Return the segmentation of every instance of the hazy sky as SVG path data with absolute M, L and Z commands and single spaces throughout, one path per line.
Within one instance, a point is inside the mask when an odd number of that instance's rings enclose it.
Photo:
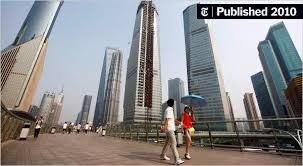
M 63 110 L 61 116 L 60 121 L 75 120 L 78 113 L 81 110 L 84 94 L 93 95 L 89 116 L 89 120 L 93 119 L 95 108 L 96 97 L 98 89 L 105 49 L 107 46 L 120 48 L 123 53 L 123 65 L 121 90 L 121 100 L 120 107 L 122 112 L 127 61 L 129 54 L 137 7 L 140 1 L 138 0 L 112 0 L 108 1 L 92 0 L 66 0 L 63 5 L 60 11 L 55 24 L 50 35 L 46 58 L 43 71 L 33 103 L 39 105 L 43 94 L 45 90 L 59 92 L 63 83 L 65 96 Z M 213 29 L 219 54 L 219 58 L 225 84 L 225 88 L 230 94 L 236 117 L 246 117 L 242 99 L 245 92 L 254 92 L 250 78 L 250 76 L 262 70 L 257 49 L 258 42 L 264 39 L 270 26 L 282 20 L 258 20 L 213 20 Z M 178 77 L 182 79 L 185 83 L 186 95 L 187 93 L 187 81 L 183 21 L 183 10 L 191 4 L 197 3 L 199 1 L 181 0 L 154 0 L 159 14 L 160 34 L 160 48 L 163 97 L 163 101 L 167 100 L 167 89 L 168 79 Z M 1 49 L 12 43 L 33 3 L 32 1 L 1 1 Z M 302 57 L 302 20 L 283 20 L 288 30 L 301 57 Z M 262 1 L 255 1 L 259 3 L 267 3 Z

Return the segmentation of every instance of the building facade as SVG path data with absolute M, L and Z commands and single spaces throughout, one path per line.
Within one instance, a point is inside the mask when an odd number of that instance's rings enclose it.
M 85 95 L 84 98 L 81 111 L 80 121 L 81 125 L 86 125 L 84 124 L 88 123 L 88 119 L 90 107 L 92 98 L 93 97 L 89 95 Z
M 251 79 L 255 93 L 257 101 L 260 111 L 262 119 L 269 119 L 276 118 L 277 116 L 272 103 L 269 93 L 268 88 L 265 81 L 264 75 L 262 71 L 259 72 L 251 76 Z M 264 121 L 263 123 L 265 128 L 272 128 L 271 124 L 267 121 Z
M 119 49 L 107 47 L 105 53 L 99 87 L 94 116 L 93 125 L 96 126 L 104 125 L 110 123 L 108 124 L 118 123 L 119 103 L 121 78 L 122 64 L 122 53 Z
M 271 26 L 266 37 L 266 40 L 270 41 L 274 54 L 276 57 L 280 67 L 281 71 L 286 82 L 288 83 L 292 80 L 291 79 L 299 75 L 302 75 L 302 61 L 294 44 L 284 23 L 280 22 L 276 24 L 272 26 Z
M 54 102 L 53 111 L 54 109 L 53 118 L 51 124 L 51 125 L 55 127 L 56 125 L 57 127 L 59 122 L 60 116 L 62 111 L 63 103 L 64 96 L 63 89 L 62 90 L 56 97 Z
M 39 115 L 39 107 L 35 105 L 31 105 L 29 109 L 28 113 L 31 115 L 35 118 L 37 118 Z
M 243 100 L 246 112 L 247 118 L 249 120 L 258 120 L 258 117 L 256 108 L 255 103 L 253 97 L 253 93 L 246 93 L 244 94 L 244 98 Z M 260 130 L 260 125 L 259 121 L 254 121 L 256 122 L 248 122 L 249 124 L 250 130 Z
M 176 111 L 175 109 L 176 116 L 177 118 L 181 118 L 181 115 L 184 109 L 184 107 L 185 105 L 181 103 L 181 98 L 184 97 L 184 82 L 179 78 L 176 78 L 168 80 L 168 97 L 175 100 L 176 104 Z
M 35 1 L 13 43 L 1 51 L 1 88 L 2 96 L 1 100 L 7 108 L 11 110 L 28 111 L 29 107 L 31 103 L 43 68 L 49 36 L 63 2 L 64 1 Z
M 149 122 L 150 123 L 160 123 L 161 119 L 162 90 L 161 83 L 160 55 L 159 50 L 159 37 L 158 14 L 154 4 L 150 1 L 141 1 L 136 13 L 136 17 L 130 53 L 128 60 L 127 67 L 124 102 L 124 113 L 123 122 L 128 124 L 143 123 Z
M 40 116 L 43 116 L 44 121 L 45 122 L 43 123 L 47 125 L 45 127 L 49 125 L 50 123 L 51 118 L 52 120 L 51 114 L 54 110 L 53 111 L 53 106 L 55 98 L 55 93 L 46 91 L 43 96 L 40 106 Z
M 287 99 L 287 100 L 290 105 L 292 111 L 291 117 L 302 117 L 302 76 L 298 76 L 294 78 L 293 78 L 288 85 L 287 89 L 285 91 L 285 95 Z
M 207 104 L 204 106 L 195 108 L 196 121 L 200 122 L 215 121 L 219 121 L 230 120 L 230 117 L 222 75 L 217 56 L 213 34 L 209 23 L 205 20 L 201 19 L 197 19 L 197 5 L 195 4 L 188 7 L 183 11 L 184 29 L 185 36 L 186 56 L 187 69 L 188 83 L 188 88 L 189 94 L 192 94 L 202 96 L 206 99 Z M 212 127 L 216 130 L 220 130 L 224 131 L 227 130 L 227 125 L 223 123 L 217 123 Z
M 235 121 L 235 119 L 232 105 L 230 95 L 229 97 L 229 92 L 226 92 L 226 95 L 228 104 L 228 108 L 230 116 L 230 120 L 233 121 Z M 231 124 L 227 126 L 231 126 L 231 130 L 229 128 L 229 132 L 230 131 L 235 131 L 236 127 L 234 123 Z

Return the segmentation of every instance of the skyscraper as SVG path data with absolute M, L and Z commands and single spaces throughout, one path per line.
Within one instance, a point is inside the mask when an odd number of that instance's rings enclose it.
M 75 124 L 77 124 L 81 123 L 81 110 L 77 115 L 77 120 L 76 118 Z
M 27 111 L 31 103 L 42 71 L 48 42 L 48 38 L 60 9 L 64 1 L 55 0 L 57 1 L 35 1 L 22 26 L 17 36 L 12 44 L 3 50 L 1 52 L 1 88 L 2 96 L 1 100 L 8 109 L 13 109 L 23 111 Z
M 230 120 L 233 121 L 235 121 L 235 119 L 232 105 L 230 97 L 228 92 L 226 92 L 226 94 L 228 105 L 229 112 L 230 116 Z M 235 131 L 236 127 L 234 124 L 230 124 L 231 128 L 232 126 L 232 131 Z
M 246 93 L 244 94 L 244 98 L 243 100 L 246 112 L 247 118 L 248 120 L 258 120 L 258 117 L 257 112 L 253 98 L 253 93 Z M 257 121 L 255 122 L 249 122 L 250 131 L 251 130 L 259 130 L 260 128 L 260 123 Z
M 276 57 L 282 72 L 284 78 L 287 83 L 289 83 L 291 79 L 297 76 L 298 75 L 302 75 L 302 61 L 294 44 L 283 22 L 280 22 L 276 24 L 272 26 L 271 26 L 266 37 L 266 40 L 269 40 L 271 44 L 274 54 Z
M 184 82 L 179 78 L 174 78 L 176 79 L 172 79 L 168 80 L 168 97 L 174 99 L 176 103 L 176 116 L 177 118 L 181 118 L 181 113 L 183 112 L 184 108 L 184 104 L 181 103 L 181 98 L 184 97 Z
M 28 113 L 31 115 L 35 118 L 37 118 L 39 115 L 39 107 L 35 105 L 31 105 L 29 109 Z
M 81 116 L 80 123 L 83 125 L 85 125 L 88 121 L 89 112 L 92 98 L 93 97 L 89 95 L 85 95 L 84 98 L 82 107 L 81 111 L 81 115 L 80 118 Z
M 264 75 L 262 71 L 259 72 L 251 76 L 251 79 L 255 93 L 260 111 L 262 119 L 276 118 L 277 116 L 275 111 L 274 110 L 272 102 L 270 98 L 269 92 L 265 80 Z M 270 122 L 264 121 L 263 123 L 266 128 L 272 128 L 272 126 L 270 124 Z
M 302 75 L 302 61 L 285 26 L 283 22 L 280 22 L 270 27 L 265 40 L 260 42 L 258 46 L 259 56 L 263 68 L 265 80 L 268 87 L 271 100 L 273 104 L 273 107 L 278 118 L 288 117 L 291 114 L 290 109 L 288 109 L 284 91 L 287 87 L 287 83 L 291 82 L 291 79 L 299 75 Z
M 199 95 L 205 97 L 207 104 L 204 106 L 195 108 L 196 118 L 196 122 L 217 121 L 230 120 L 230 118 L 224 85 L 215 47 L 215 43 L 214 38 L 212 34 L 212 30 L 206 20 L 201 19 L 197 19 L 197 5 L 195 4 L 188 7 L 183 11 L 184 29 L 185 36 L 186 56 L 187 67 L 188 85 L 189 94 Z M 218 123 L 211 126 L 216 130 L 227 130 L 226 124 L 222 123 Z
M 94 126 L 104 125 L 108 123 L 118 123 L 119 104 L 120 90 L 121 79 L 122 61 L 122 52 L 118 49 L 107 47 L 105 53 L 101 75 L 96 105 L 93 123 Z
M 258 46 L 259 56 L 263 68 L 266 84 L 267 85 L 268 85 L 269 92 L 274 109 L 276 113 L 277 117 L 283 118 L 288 116 L 286 104 L 286 101 L 284 93 L 283 93 L 287 86 L 286 82 L 284 78 L 281 70 L 271 44 L 270 41 L 267 40 L 260 42 Z
M 49 117 L 51 113 L 52 111 L 53 113 L 53 106 L 55 98 L 55 93 L 46 91 L 43 96 L 40 106 L 40 116 L 43 116 L 44 122 L 44 123 L 48 125 L 50 123 L 49 118 Z
M 51 124 L 53 126 L 57 126 L 58 124 L 62 109 L 63 105 L 63 101 L 64 97 L 63 88 L 60 93 L 56 96 L 54 103 L 53 109 L 54 111 L 53 118 Z
M 161 113 L 162 96 L 161 79 L 160 60 L 159 47 L 158 14 L 154 4 L 150 1 L 141 1 L 136 13 L 136 17 L 130 53 L 127 66 L 127 70 L 124 101 L 124 122 L 129 124 L 150 122 L 151 123 L 160 123 Z

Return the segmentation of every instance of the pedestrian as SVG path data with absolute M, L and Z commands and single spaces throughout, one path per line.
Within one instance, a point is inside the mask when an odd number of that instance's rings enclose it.
M 80 122 L 77 126 L 77 132 L 79 135 L 81 127 L 81 126 Z
M 34 138 L 38 138 L 39 133 L 42 126 L 43 120 L 43 116 L 39 116 L 41 117 L 38 117 L 36 121 L 35 126 Z
M 69 135 L 71 133 L 72 127 L 72 123 L 70 122 L 67 127 L 68 133 Z
M 63 134 L 65 134 L 66 130 L 68 125 L 66 121 L 63 125 Z
M 184 135 L 186 136 L 186 148 L 185 159 L 190 160 L 191 158 L 189 154 L 189 149 L 192 143 L 191 135 L 189 130 L 192 126 L 192 122 L 195 121 L 195 118 L 193 110 L 188 106 L 185 106 L 184 111 L 182 114 L 181 119 L 181 123 L 183 126 Z
M 85 131 L 86 135 L 89 129 L 89 124 L 87 122 L 85 125 Z
M 173 99 L 169 99 L 167 102 L 168 107 L 166 109 L 164 115 L 164 124 L 161 129 L 161 132 L 165 132 L 166 134 L 166 141 L 163 147 L 162 152 L 160 158 L 162 160 L 170 160 L 170 158 L 166 156 L 166 154 L 168 146 L 170 146 L 171 149 L 175 159 L 175 164 L 178 165 L 184 163 L 184 161 L 180 159 L 179 154 L 177 150 L 176 143 L 177 145 L 176 140 L 175 134 L 174 132 L 176 129 L 175 123 L 180 123 L 179 121 L 175 120 L 174 115 L 174 111 L 173 107 L 174 105 L 174 101 Z

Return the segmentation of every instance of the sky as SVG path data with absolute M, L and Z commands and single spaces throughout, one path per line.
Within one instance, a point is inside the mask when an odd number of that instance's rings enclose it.
M 140 0 L 112 0 L 108 1 L 90 0 L 66 0 L 60 11 L 50 35 L 43 72 L 34 98 L 33 103 L 39 106 L 44 92 L 49 91 L 59 92 L 64 85 L 64 103 L 60 121 L 75 121 L 78 113 L 81 109 L 84 95 L 93 95 L 88 121 L 92 121 L 94 113 L 104 55 L 106 47 L 117 47 L 121 49 L 123 54 L 123 61 L 120 103 L 120 121 L 123 113 L 123 102 L 127 61 L 129 55 L 136 13 Z M 231 100 L 236 118 L 246 117 L 243 101 L 244 92 L 254 92 L 251 81 L 250 76 L 262 70 L 261 64 L 258 55 L 257 46 L 260 41 L 264 40 L 270 26 L 280 21 L 284 22 L 302 59 L 302 34 L 303 24 L 302 20 L 275 20 L 271 19 L 263 20 L 256 19 L 246 20 L 227 19 L 229 20 L 212 20 L 212 26 L 217 46 L 219 61 L 223 76 L 225 89 L 230 94 Z M 180 0 L 154 0 L 159 15 L 162 94 L 163 102 L 168 99 L 168 79 L 180 77 L 185 83 L 185 94 L 187 94 L 186 60 L 183 23 L 183 11 L 186 7 L 200 1 Z M 34 1 L 1 1 L 1 50 L 12 43 Z M 254 3 L 269 3 L 273 1 L 258 1 Z M 226 0 L 218 3 L 233 3 L 229 0 Z M 212 1 L 202 1 L 207 4 Z

